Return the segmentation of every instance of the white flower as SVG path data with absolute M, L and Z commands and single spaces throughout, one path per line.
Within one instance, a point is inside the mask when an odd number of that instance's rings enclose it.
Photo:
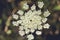
M 26 4 L 28 3 L 25 3 L 22 8 L 25 10 L 29 9 L 29 5 Z
M 29 10 L 26 14 L 30 15 L 29 14 L 31 15 L 32 14 L 32 10 Z
M 25 13 L 21 10 L 18 10 L 17 14 L 22 15 Z
M 38 7 L 41 8 L 45 5 L 44 4 L 43 2 L 38 2 Z
M 40 9 L 36 10 L 36 6 L 34 3 L 29 11 L 28 8 L 29 10 L 29 5 L 26 3 L 22 5 L 23 7 L 22 6 L 23 10 L 18 10 L 17 14 L 19 14 L 19 20 L 15 21 L 14 21 L 11 23 L 15 26 L 19 26 L 19 32 L 20 36 L 22 36 L 26 35 L 28 39 L 29 40 L 33 40 L 34 38 L 34 36 L 32 34 L 35 33 L 37 34 L 35 35 L 41 35 L 42 33 L 43 28 L 49 29 L 50 25 L 47 23 L 46 22 L 48 19 L 47 18 L 50 14 L 48 10 L 43 13 L 41 10 L 44 5 L 44 3 L 42 2 L 38 2 L 38 5 L 37 5 L 39 8 Z M 13 17 L 14 19 L 18 19 L 18 15 L 14 14 Z M 27 12 L 25 12 L 26 9 Z M 20 27 L 19 25 L 20 23 Z M 43 16 L 43 17 L 42 18 L 42 16 Z M 41 31 L 38 31 L 39 30 Z M 31 33 L 31 34 L 30 34 L 30 33 Z
M 13 26 L 18 26 L 19 24 L 15 21 L 12 22 Z
M 41 22 L 41 16 L 33 14 L 33 12 L 30 10 L 24 15 L 23 16 L 20 16 L 21 20 L 22 20 L 22 22 L 21 25 L 24 25 L 25 27 L 32 28 L 33 27 L 34 29 L 37 29 L 37 25 L 39 25 L 43 23 Z M 38 13 L 35 13 L 38 14 Z M 36 12 L 38 12 L 36 11 Z
M 33 39 L 29 39 L 27 40 L 31 40 Z
M 42 18 L 42 22 L 45 23 L 46 23 L 47 19 L 48 18 Z
M 36 8 L 35 4 L 33 4 L 31 8 L 31 10 L 35 10 Z
M 33 38 L 34 40 L 34 36 L 32 34 L 29 34 L 28 36 L 27 34 L 27 38 L 32 40 Z
M 24 25 L 24 30 L 27 30 L 29 28 L 25 26 Z
M 43 27 L 49 29 L 50 26 L 47 22 L 46 25 L 45 23 Z
M 25 29 L 25 33 L 28 34 L 29 34 L 30 30 L 29 29 Z
M 12 17 L 17 20 L 18 19 L 18 15 L 14 14 L 13 13 Z
M 17 23 L 20 24 L 22 23 L 22 20 L 18 20 Z
M 22 36 L 26 35 L 25 34 L 25 32 L 23 31 L 19 31 L 19 34 Z
M 37 28 L 37 24 L 33 24 L 33 27 L 32 28 L 36 30 Z
M 41 13 L 41 10 L 38 10 L 37 13 L 39 15 L 41 15 L 42 11 Z
M 24 30 L 24 27 L 23 26 L 19 26 L 19 30 Z
M 47 10 L 48 11 L 45 11 L 43 15 L 45 16 L 43 17 L 48 17 L 51 13 Z
M 37 14 L 37 11 L 35 9 L 32 14 L 35 15 Z
M 35 31 L 35 29 L 31 28 L 30 31 L 32 33 L 36 32 Z
M 20 16 L 21 21 L 22 20 L 26 18 L 24 16 Z
M 42 25 L 39 25 L 38 28 L 38 30 L 42 30 Z
M 41 35 L 43 33 L 40 31 L 36 31 L 36 35 Z
M 28 18 L 32 13 L 32 11 L 30 9 L 29 11 L 25 13 L 25 19 L 27 17 Z

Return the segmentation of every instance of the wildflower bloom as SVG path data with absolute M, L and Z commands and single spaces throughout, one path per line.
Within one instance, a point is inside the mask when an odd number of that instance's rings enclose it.
M 19 28 L 19 34 L 22 36 L 27 35 L 25 36 L 29 39 L 27 40 L 33 40 L 34 38 L 33 32 L 34 33 L 37 35 L 41 35 L 42 33 L 41 29 L 42 31 L 43 28 L 48 29 L 49 29 L 50 25 L 47 23 L 45 22 L 49 19 L 46 18 L 50 15 L 50 13 L 47 9 L 47 11 L 44 11 L 44 14 L 41 10 L 44 5 L 44 3 L 42 2 L 38 2 L 38 5 L 37 6 L 35 4 L 32 5 L 30 10 L 27 11 L 27 12 L 20 10 L 17 11 L 17 13 L 19 16 L 19 20 L 18 20 L 18 16 L 14 16 L 12 15 L 13 18 L 17 20 L 18 21 L 13 21 L 12 23 L 14 26 L 18 26 Z M 26 9 L 30 8 L 29 7 L 29 5 L 25 4 L 24 4 L 23 8 Z M 36 10 L 37 7 L 38 6 L 40 9 Z M 20 25 L 19 26 L 19 24 L 20 24 Z M 42 26 L 42 24 L 43 24 L 43 25 Z M 38 31 L 39 30 L 41 31 Z
M 23 31 L 19 31 L 19 34 L 22 36 L 26 35 L 25 34 L 25 32 Z
M 38 7 L 41 8 L 45 5 L 44 4 L 43 2 L 38 2 Z
M 47 22 L 46 25 L 45 23 L 43 27 L 49 29 L 50 26 Z
M 12 22 L 13 26 L 18 26 L 18 23 L 15 21 Z
M 29 9 L 29 7 L 27 3 L 24 3 L 23 7 L 21 7 L 25 10 Z
M 26 29 L 25 32 L 25 34 L 29 34 L 30 30 L 28 29 Z
M 17 19 L 16 20 L 18 19 L 18 15 L 14 14 L 12 15 L 13 19 Z
M 17 13 L 17 14 L 22 15 L 23 15 L 24 12 L 21 10 L 20 9 Z
M 48 17 L 51 13 L 47 10 L 48 11 L 45 11 L 43 15 L 45 16 L 43 17 Z
M 19 29 L 22 30 L 25 28 L 23 26 L 19 26 Z
M 38 27 L 38 30 L 42 30 L 43 28 L 43 26 L 42 25 L 38 25 L 37 29 Z
M 33 33 L 34 33 L 35 29 L 31 28 L 30 32 Z
M 36 8 L 35 4 L 33 4 L 33 7 L 32 5 L 31 10 L 35 10 Z
M 31 34 L 26 37 L 31 40 L 34 39 L 34 36 Z
M 36 35 L 41 35 L 43 33 L 40 31 L 36 31 Z
M 47 19 L 48 18 L 42 18 L 42 22 L 45 23 L 46 23 Z

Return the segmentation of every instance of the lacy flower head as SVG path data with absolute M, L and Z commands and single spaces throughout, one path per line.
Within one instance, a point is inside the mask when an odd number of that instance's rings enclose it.
M 41 9 L 43 8 L 44 4 L 43 2 L 38 2 L 38 4 L 37 6 L 35 4 L 34 4 L 30 7 L 30 10 L 29 8 L 29 5 L 26 3 L 23 8 L 25 9 L 23 10 L 28 9 L 29 9 L 28 11 L 26 12 L 22 10 L 18 10 L 17 13 L 12 15 L 13 19 L 17 20 L 16 21 L 12 21 L 13 26 L 15 26 L 19 27 L 19 35 L 24 37 L 25 35 L 28 40 L 33 40 L 34 38 L 33 32 L 34 33 L 37 35 L 41 35 L 42 33 L 41 29 L 42 30 L 44 29 L 42 28 L 49 29 L 50 25 L 47 23 L 45 22 L 49 19 L 46 18 L 50 15 L 50 12 L 47 10 L 43 12 L 42 11 Z M 36 10 L 36 9 L 38 5 L 39 10 L 38 8 L 38 10 Z M 27 6 L 27 7 L 26 8 L 26 6 Z

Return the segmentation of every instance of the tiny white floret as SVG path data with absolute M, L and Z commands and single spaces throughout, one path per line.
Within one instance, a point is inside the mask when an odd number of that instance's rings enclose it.
M 13 26 L 18 26 L 19 24 L 15 21 L 12 22 Z
M 43 15 L 45 16 L 43 17 L 48 17 L 51 13 L 47 10 L 48 11 L 45 11 Z
M 25 29 L 25 34 L 29 34 L 30 30 L 29 29 Z
M 27 34 L 27 38 L 32 40 L 33 38 L 34 40 L 34 36 L 32 34 L 29 34 L 28 36 Z
M 42 18 L 42 22 L 45 23 L 46 23 L 47 19 L 48 18 Z
M 43 33 L 40 31 L 36 31 L 36 35 L 41 35 Z
M 22 20 L 18 20 L 17 23 L 20 24 L 22 23 Z
M 42 13 L 41 10 L 38 10 L 37 13 L 39 15 L 43 14 Z
M 12 17 L 17 20 L 18 19 L 18 15 L 14 14 L 13 13 Z
M 38 30 L 42 30 L 43 29 L 42 25 L 39 25 L 38 28 Z
M 27 3 L 23 4 L 23 7 L 21 7 L 25 10 L 29 9 L 29 5 Z
M 33 33 L 35 32 L 35 29 L 31 28 L 30 32 Z
M 44 4 L 43 2 L 38 2 L 38 7 L 41 8 L 45 5 Z
M 18 10 L 17 14 L 22 15 L 25 13 L 21 10 Z
M 24 30 L 24 27 L 23 26 L 19 26 L 19 30 Z
M 20 36 L 24 36 L 25 34 L 25 32 L 23 31 L 19 31 Z
M 43 27 L 49 29 L 50 26 L 47 22 L 46 25 L 45 23 Z
M 35 4 L 33 4 L 31 8 L 31 10 L 35 10 L 36 8 Z

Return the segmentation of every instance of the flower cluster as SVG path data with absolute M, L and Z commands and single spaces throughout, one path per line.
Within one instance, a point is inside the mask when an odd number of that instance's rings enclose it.
M 18 26 L 19 28 L 19 34 L 22 36 L 27 35 L 25 36 L 29 39 L 27 40 L 30 40 L 34 39 L 33 33 L 35 33 L 37 35 L 41 35 L 42 33 L 41 29 L 42 31 L 43 28 L 48 29 L 49 29 L 50 26 L 47 22 L 46 24 L 47 18 L 50 14 L 50 12 L 48 10 L 44 12 L 41 11 L 41 10 L 44 5 L 44 3 L 42 2 L 38 2 L 38 5 L 37 5 L 39 8 L 39 10 L 36 10 L 36 8 L 35 4 L 32 5 L 30 10 L 26 11 L 28 12 L 21 11 L 23 10 L 18 10 L 17 14 L 14 14 L 12 15 L 13 19 L 17 20 L 18 21 L 14 21 L 11 23 L 15 26 Z M 23 8 L 26 9 L 24 8 L 29 9 L 29 6 L 26 4 L 28 3 L 26 3 Z M 26 6 L 27 6 L 27 7 L 26 8 Z

